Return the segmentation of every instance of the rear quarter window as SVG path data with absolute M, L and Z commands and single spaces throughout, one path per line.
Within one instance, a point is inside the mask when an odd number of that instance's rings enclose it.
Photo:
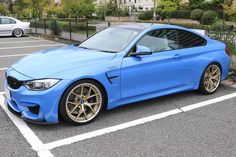
M 206 40 L 203 38 L 193 33 L 187 31 L 181 30 L 178 31 L 179 37 L 179 48 L 188 48 L 201 46 L 205 46 L 206 44 Z

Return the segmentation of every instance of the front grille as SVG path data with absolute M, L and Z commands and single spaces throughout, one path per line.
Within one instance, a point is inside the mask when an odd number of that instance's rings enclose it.
M 13 77 L 9 76 L 7 78 L 7 82 L 9 86 L 13 89 L 17 89 L 20 88 L 23 83 L 24 82 L 20 81 Z

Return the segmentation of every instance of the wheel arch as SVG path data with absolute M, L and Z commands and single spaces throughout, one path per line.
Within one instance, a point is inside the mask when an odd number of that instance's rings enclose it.
M 204 69 L 202 73 L 202 75 L 207 68 L 208 67 L 213 64 L 217 64 L 220 68 L 221 74 L 222 76 L 222 64 L 221 66 L 220 62 L 216 61 L 212 61 L 214 62 L 211 62 L 208 64 L 207 65 Z

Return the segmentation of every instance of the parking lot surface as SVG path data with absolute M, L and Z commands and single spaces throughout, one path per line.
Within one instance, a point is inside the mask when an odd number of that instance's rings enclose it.
M 11 37 L 0 38 L 0 106 L 0 143 L 0 156 L 4 157 L 7 156 L 53 156 L 58 157 L 71 156 L 92 157 L 90 156 L 107 157 L 122 157 L 126 156 L 131 157 L 173 157 L 195 157 L 204 156 L 229 157 L 236 156 L 236 89 L 222 84 L 216 93 L 212 95 L 202 95 L 195 91 L 185 92 L 136 103 L 124 106 L 108 111 L 103 111 L 101 115 L 92 123 L 80 126 L 75 126 L 62 122 L 57 124 L 43 125 L 25 122 L 19 118 L 11 114 L 5 105 L 4 100 L 4 91 L 2 83 L 4 76 L 4 70 L 17 60 L 31 53 L 45 49 L 66 46 L 60 43 L 32 37 L 15 38 Z

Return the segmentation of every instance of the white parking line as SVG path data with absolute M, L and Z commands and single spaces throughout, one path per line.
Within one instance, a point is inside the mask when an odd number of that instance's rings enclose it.
M 25 41 L 16 41 L 6 42 L 2 42 L 1 40 L 0 45 L 4 44 L 8 44 L 19 43 L 30 43 L 34 42 L 47 41 L 45 40 L 29 40 Z
M 15 49 L 29 48 L 40 47 L 48 47 L 63 46 L 67 44 L 47 44 L 45 45 L 39 45 L 25 46 L 11 47 L 6 47 L 0 48 L 0 50 Z
M 4 55 L 0 56 L 0 58 L 14 57 L 22 56 L 31 55 L 29 54 L 16 54 L 12 55 Z
M 174 115 L 192 110 L 219 102 L 236 97 L 236 93 L 232 93 L 232 94 L 227 95 L 212 99 L 198 103 L 186 106 L 179 109 L 178 108 L 173 110 L 172 110 L 162 113 L 150 116 L 132 121 L 113 126 L 90 132 L 78 135 L 60 140 L 48 143 L 44 145 L 47 149 L 51 150 L 62 146 L 71 144 L 77 142 L 92 138 L 106 134 L 112 133 L 117 131 L 129 128 L 135 126 L 139 125 L 156 120 L 164 118 L 169 116 Z M 36 149 L 39 151 L 40 151 L 40 149 Z
M 0 71 L 3 71 L 7 69 L 8 68 L 0 68 Z
M 8 110 L 6 105 L 5 104 L 5 99 L 3 95 L 0 95 L 0 104 L 3 109 L 19 130 L 20 132 L 24 137 L 27 141 L 32 147 L 33 150 L 37 151 L 38 155 L 40 157 L 53 157 L 53 154 L 47 149 L 45 149 L 45 147 L 43 143 L 42 142 L 28 126 L 23 120 L 17 117 Z M 37 149 L 36 148 L 41 150 L 39 151 L 35 150 Z

